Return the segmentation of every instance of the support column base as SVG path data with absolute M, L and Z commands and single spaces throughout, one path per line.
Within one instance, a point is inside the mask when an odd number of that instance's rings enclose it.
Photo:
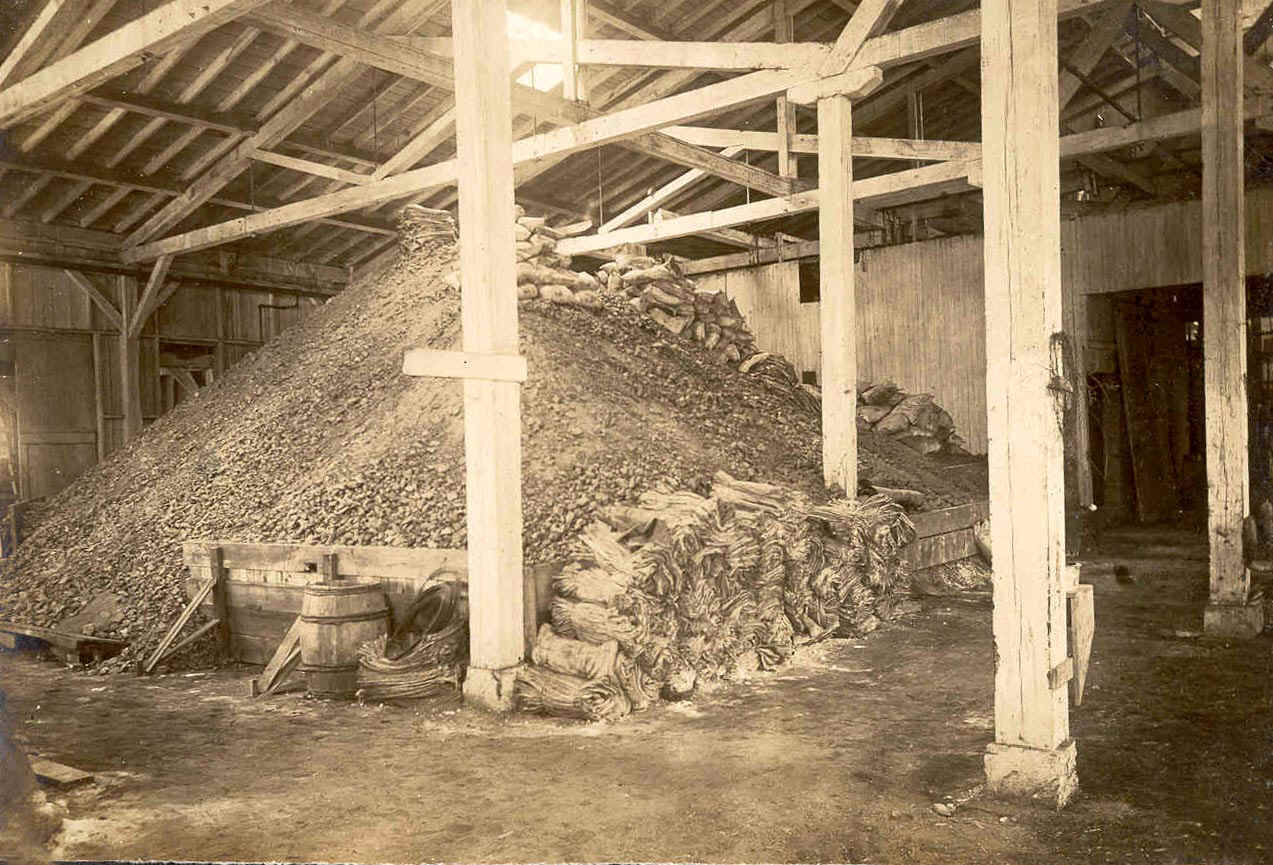
M 507 713 L 513 710 L 514 685 L 519 666 L 515 666 L 501 669 L 491 669 L 469 666 L 463 684 L 463 695 L 466 703 L 477 708 L 499 713 Z
M 1204 612 L 1204 632 L 1207 637 L 1230 639 L 1249 639 L 1258 636 L 1264 629 L 1264 609 L 1262 601 L 1251 603 L 1209 603 Z
M 1076 766 L 1076 746 L 1073 738 L 1054 749 L 1041 749 L 1021 746 L 992 743 L 987 746 L 984 762 L 987 781 L 987 791 L 992 795 L 1010 798 L 1023 798 L 1047 802 L 1060 809 L 1068 802 L 1078 786 Z

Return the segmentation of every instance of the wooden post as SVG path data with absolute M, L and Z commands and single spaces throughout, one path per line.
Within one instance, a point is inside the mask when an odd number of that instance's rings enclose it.
M 140 388 L 140 339 L 128 337 L 127 328 L 136 308 L 138 283 L 136 277 L 120 275 L 117 280 L 121 318 L 123 323 L 120 330 L 118 350 L 120 399 L 124 430 L 124 443 L 129 442 L 142 431 L 142 414 Z
M 561 0 L 560 9 L 561 29 L 567 48 L 567 58 L 563 65 L 563 98 L 574 101 L 587 101 L 587 91 L 583 70 L 578 64 L 578 41 L 585 38 L 585 26 L 587 19 L 586 0 Z
M 850 499 L 857 495 L 857 402 L 856 308 L 851 137 L 851 103 L 847 95 L 830 95 L 817 101 L 820 205 L 819 213 L 821 302 L 820 311 L 824 483 L 829 487 L 837 484 Z
M 1205 418 L 1210 556 L 1210 602 L 1205 612 L 1205 631 L 1214 636 L 1247 637 L 1259 635 L 1264 624 L 1261 604 L 1248 604 L 1250 581 L 1243 549 L 1243 521 L 1249 510 L 1248 445 L 1248 414 L 1246 384 L 1245 224 L 1243 110 L 1244 67 L 1241 0 L 1204 0 L 1202 7 L 1202 127 L 1203 189 L 1202 202 L 1203 316 L 1205 387 Z
M 92 338 L 94 378 L 96 439 L 97 458 L 99 462 L 105 459 L 109 452 L 106 420 L 105 416 L 106 412 L 106 354 L 103 347 L 103 336 L 98 333 L 93 333 Z
M 227 573 L 224 564 L 224 552 L 222 547 L 216 546 L 209 549 L 210 575 L 215 582 L 212 592 L 215 614 L 218 620 L 217 633 L 219 646 L 224 657 L 236 660 L 232 648 L 228 598 Z
M 511 108 L 507 40 L 490 36 L 506 32 L 506 0 L 452 0 L 457 141 L 463 348 L 468 353 L 519 354 L 516 286 Z M 470 667 L 464 683 L 465 698 L 489 709 L 506 711 L 512 708 L 512 686 L 523 655 L 523 586 L 520 386 L 518 382 L 465 379 L 464 392 L 470 623 Z
M 798 161 L 791 149 L 792 137 L 797 133 L 796 106 L 784 95 L 777 98 L 778 174 L 784 177 L 796 177 L 798 173 Z M 774 24 L 774 41 L 780 43 L 792 42 L 794 38 L 794 21 L 789 12 L 787 0 L 774 0 L 773 8 Z
M 987 785 L 993 793 L 1050 799 L 1059 806 L 1068 801 L 1077 784 L 1074 742 L 1070 739 L 1064 666 L 1067 660 L 1063 543 L 1064 538 L 1062 397 L 1049 389 L 1054 375 L 1062 375 L 1059 347 L 1053 339 L 1062 327 L 1059 176 L 1055 168 L 1059 157 L 1057 0 L 984 0 L 982 7 L 982 109 L 985 235 L 984 240 L 988 409 L 995 652 L 995 739 L 985 754 Z

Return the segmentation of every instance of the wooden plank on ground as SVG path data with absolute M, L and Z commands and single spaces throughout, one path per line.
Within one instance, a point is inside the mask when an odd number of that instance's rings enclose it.
M 35 758 L 30 761 L 32 771 L 40 782 L 50 786 L 63 787 L 68 787 L 90 782 L 94 779 L 93 774 L 50 760 L 42 758 Z
M 911 519 L 917 539 L 943 534 L 969 528 L 989 516 L 989 504 L 986 500 L 939 510 L 923 512 L 911 515 Z
M 298 614 L 272 657 L 259 677 L 255 681 L 256 685 L 255 692 L 261 694 L 272 693 L 282 678 L 284 669 L 294 653 L 299 658 L 299 645 L 302 620 Z
M 909 564 L 912 570 L 918 570 L 965 559 L 977 555 L 973 530 L 969 528 L 918 539 L 902 549 L 902 559 Z

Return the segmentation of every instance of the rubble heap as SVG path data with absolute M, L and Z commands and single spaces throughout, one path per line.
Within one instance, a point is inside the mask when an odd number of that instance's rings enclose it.
M 456 349 L 459 342 L 459 296 L 444 277 L 455 268 L 456 246 L 444 233 L 412 241 L 396 263 L 342 292 L 150 426 L 141 435 L 51 498 L 36 529 L 0 568 L 0 618 L 52 626 L 107 590 L 121 597 L 117 614 L 97 634 L 131 640 L 130 650 L 109 665 L 123 669 L 157 642 L 185 604 L 181 542 L 190 539 L 454 548 L 466 546 L 462 393 L 459 381 L 403 376 L 401 361 L 407 348 Z M 531 373 L 522 390 L 524 540 L 527 564 L 563 560 L 573 539 L 607 505 L 629 503 L 659 485 L 705 493 L 719 469 L 743 480 L 777 479 L 816 498 L 822 495 L 819 419 L 792 395 L 714 360 L 701 346 L 671 334 L 608 291 L 599 310 L 538 299 L 523 302 L 520 318 L 521 348 Z M 965 503 L 976 496 L 901 444 L 865 432 L 860 439 L 860 474 L 882 485 L 924 491 L 924 509 Z

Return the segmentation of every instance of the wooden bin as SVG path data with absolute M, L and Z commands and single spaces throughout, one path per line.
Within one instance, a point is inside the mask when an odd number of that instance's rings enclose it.
M 372 579 L 338 579 L 311 583 L 305 587 L 302 604 L 300 633 L 301 669 L 306 675 L 309 692 L 319 696 L 346 698 L 352 696 L 357 688 L 358 664 L 358 647 L 387 633 L 389 613 L 381 581 Z

